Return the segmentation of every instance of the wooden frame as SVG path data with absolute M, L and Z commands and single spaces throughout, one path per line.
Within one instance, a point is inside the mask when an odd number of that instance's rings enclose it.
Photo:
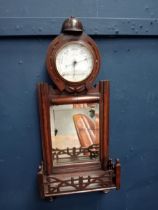
M 60 91 L 66 90 L 66 91 L 70 93 L 77 92 L 81 92 L 87 89 L 90 89 L 92 84 L 96 77 L 99 71 L 100 65 L 100 55 L 97 47 L 95 43 L 89 36 L 84 33 L 78 36 L 76 35 L 70 36 L 71 35 L 62 34 L 58 36 L 53 40 L 49 46 L 47 54 L 47 61 L 46 59 L 48 73 L 53 82 L 54 82 Z M 70 82 L 62 78 L 59 74 L 56 67 L 56 63 L 55 58 L 56 60 L 56 54 L 60 48 L 61 48 L 65 45 L 66 45 L 71 42 L 80 43 L 85 46 L 92 52 L 94 63 L 93 69 L 91 73 L 84 81 L 78 82 Z
M 120 165 L 119 160 L 117 160 L 115 166 L 109 158 L 109 106 L 110 86 L 109 81 L 100 81 L 98 86 L 94 88 L 89 89 L 86 93 L 80 94 L 73 94 L 61 93 L 60 91 L 53 89 L 46 83 L 42 83 L 38 85 L 39 105 L 40 115 L 41 129 L 42 143 L 43 157 L 43 161 L 39 169 L 38 177 L 40 189 L 41 196 L 44 198 L 48 197 L 49 198 L 56 196 L 81 192 L 98 191 L 104 191 L 106 192 L 114 188 L 119 189 L 120 185 Z M 51 141 L 50 118 L 50 114 L 49 109 L 52 104 L 56 105 L 76 103 L 86 103 L 99 102 L 100 137 L 100 160 L 98 161 L 75 164 L 74 163 L 63 166 L 53 166 L 53 162 Z

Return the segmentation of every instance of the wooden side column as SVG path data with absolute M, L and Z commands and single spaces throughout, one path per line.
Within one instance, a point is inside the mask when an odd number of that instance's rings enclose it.
M 46 198 L 45 197 L 44 192 L 44 180 L 43 169 L 41 165 L 39 167 L 38 176 L 37 174 L 38 180 L 39 191 L 42 199 Z
M 115 168 L 115 174 L 116 178 L 115 181 L 117 191 L 119 188 L 120 190 L 120 181 L 121 171 L 121 167 L 119 159 L 116 159 Z
M 51 139 L 50 116 L 50 112 L 49 93 L 49 88 L 48 84 L 44 83 L 40 83 L 38 86 L 39 105 L 40 117 L 41 133 L 42 139 L 42 143 L 43 161 L 43 169 L 45 174 L 48 175 L 52 173 L 53 164 L 52 155 L 52 148 Z
M 106 167 L 109 156 L 109 112 L 110 94 L 110 82 L 108 81 L 100 81 L 99 83 L 100 101 L 100 108 L 99 113 L 100 125 L 99 123 L 100 129 L 100 159 L 102 167 L 102 169 L 105 169 Z

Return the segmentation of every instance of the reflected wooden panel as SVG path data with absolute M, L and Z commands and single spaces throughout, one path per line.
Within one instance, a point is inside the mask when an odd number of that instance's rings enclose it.
M 50 107 L 50 112 L 51 132 L 52 148 L 53 160 L 53 164 L 59 164 L 63 163 L 72 162 L 93 161 L 97 159 L 99 154 L 99 103 L 83 103 L 81 104 L 54 105 Z

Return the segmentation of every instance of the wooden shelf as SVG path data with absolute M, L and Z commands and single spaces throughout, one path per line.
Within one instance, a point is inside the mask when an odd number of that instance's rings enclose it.
M 105 170 L 97 170 L 80 172 L 80 174 L 77 172 L 73 173 L 59 174 L 44 175 L 43 173 L 43 169 L 41 169 L 38 174 L 38 176 L 42 190 L 42 197 L 45 198 L 52 197 L 60 195 L 64 195 L 68 194 L 77 193 L 89 192 L 98 191 L 109 191 L 115 189 L 116 189 L 115 180 L 115 169 L 103 171 Z

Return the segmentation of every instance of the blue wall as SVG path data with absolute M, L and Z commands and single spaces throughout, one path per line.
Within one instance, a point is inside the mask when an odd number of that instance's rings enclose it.
M 157 12 L 158 5 L 157 1 L 134 1 L 112 0 L 80 1 L 80 5 L 74 0 L 66 1 L 68 6 L 60 7 L 62 1 L 43 1 L 39 0 L 23 1 L 15 0 L 15 4 L 11 4 L 9 0 L 0 0 L 0 118 L 0 209 L 11 210 L 41 210 L 45 209 L 66 210 L 84 210 L 88 209 L 95 210 L 102 210 L 106 209 L 117 210 L 140 210 L 158 209 L 157 189 L 158 187 L 158 170 L 157 165 L 158 159 L 157 155 L 158 151 L 158 41 L 157 36 L 158 16 Z M 50 42 L 60 30 L 62 20 L 66 17 L 72 15 L 79 16 L 83 20 L 87 33 L 91 34 L 97 43 L 101 53 L 102 59 L 102 64 L 100 73 L 97 79 L 109 79 L 111 83 L 110 143 L 110 154 L 112 158 L 119 157 L 122 165 L 121 190 L 112 192 L 107 195 L 100 192 L 67 196 L 58 198 L 52 203 L 41 200 L 39 195 L 36 177 L 38 166 L 41 160 L 41 154 L 40 135 L 36 84 L 41 81 L 51 82 L 48 77 L 45 66 L 45 58 L 47 48 Z M 114 36 L 106 36 L 106 34 L 112 35 Z

